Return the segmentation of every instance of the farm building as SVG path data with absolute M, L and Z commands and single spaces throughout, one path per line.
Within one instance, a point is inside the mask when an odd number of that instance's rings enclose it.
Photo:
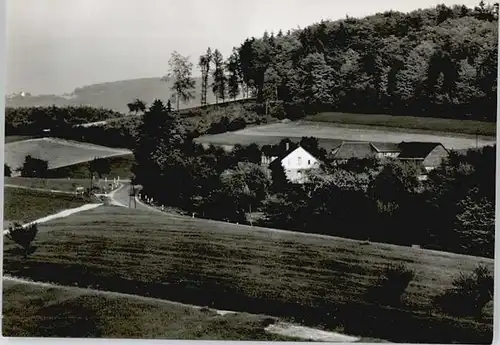
M 441 164 L 441 163 L 449 154 L 448 150 L 440 143 L 418 142 L 402 142 L 399 146 L 401 150 L 398 159 L 406 161 L 412 161 L 418 164 L 424 168 L 427 173 L 434 169 Z
M 389 143 L 376 143 L 376 144 L 369 142 L 344 142 L 340 145 L 331 151 L 331 157 L 337 164 L 346 162 L 347 160 L 355 158 L 356 159 L 381 158 L 397 157 L 400 153 L 400 149 L 397 144 Z
M 394 158 L 402 161 L 413 162 L 418 165 L 424 175 L 438 166 L 448 156 L 449 152 L 441 143 L 421 142 L 402 142 L 398 144 L 386 143 L 354 142 L 344 142 L 332 151 L 331 157 L 336 164 L 344 163 L 350 159 L 385 158 Z
M 308 182 L 307 172 L 313 169 L 319 168 L 320 164 L 319 160 L 302 147 L 300 146 L 290 148 L 289 142 L 286 145 L 286 149 L 281 155 L 277 152 L 268 152 L 262 155 L 261 161 L 261 165 L 266 168 L 270 168 L 274 164 L 281 164 L 289 181 L 293 183 L 303 184 Z

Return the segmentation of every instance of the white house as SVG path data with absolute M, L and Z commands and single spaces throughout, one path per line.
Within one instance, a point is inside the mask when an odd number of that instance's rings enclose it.
M 273 163 L 276 164 L 280 162 L 284 170 L 288 180 L 293 183 L 300 183 L 298 184 L 306 183 L 308 179 L 306 172 L 315 169 L 319 168 L 320 164 L 319 160 L 303 148 L 300 146 L 288 151 L 288 144 L 287 149 L 283 155 L 279 156 L 262 156 L 262 166 L 268 166 Z

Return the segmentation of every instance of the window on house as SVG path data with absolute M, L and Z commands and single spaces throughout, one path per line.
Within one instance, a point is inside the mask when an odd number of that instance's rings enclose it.
M 311 165 L 311 160 L 308 160 L 308 165 Z
M 301 157 L 298 157 L 298 165 L 301 165 L 301 161 L 302 161 Z

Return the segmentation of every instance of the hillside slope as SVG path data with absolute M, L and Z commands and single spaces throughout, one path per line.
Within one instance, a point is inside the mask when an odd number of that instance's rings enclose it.
M 71 94 L 63 95 L 39 95 L 33 96 L 29 95 L 25 96 L 18 95 L 6 97 L 6 107 L 13 107 L 47 106 L 52 105 L 61 106 L 74 105 L 72 106 L 85 105 L 96 107 L 101 107 L 121 112 L 128 113 L 128 109 L 127 104 L 135 98 L 139 98 L 149 104 L 155 99 L 159 98 L 165 101 L 171 97 L 172 91 L 170 90 L 172 83 L 163 81 L 159 78 L 142 78 L 102 83 L 76 88 Z M 195 78 L 196 83 L 195 92 L 195 98 L 189 102 L 185 104 L 181 102 L 181 108 L 191 107 L 200 105 L 201 92 L 201 78 Z M 208 103 L 215 103 L 215 97 L 210 90 L 207 96 Z
M 427 342 L 431 340 L 447 342 L 466 342 L 491 341 L 491 308 L 485 308 L 483 317 L 479 320 L 453 318 L 436 312 L 432 301 L 433 297 L 450 287 L 453 279 L 461 272 L 470 272 L 477 264 L 482 263 L 492 270 L 493 260 L 384 244 L 364 244 L 358 241 L 336 238 L 329 239 L 297 233 L 282 233 L 266 229 L 116 207 L 101 207 L 96 209 L 40 225 L 40 233 L 37 239 L 37 251 L 23 270 L 17 269 L 19 259 L 12 254 L 13 244 L 7 240 L 5 244 L 4 269 L 6 273 L 39 281 L 47 281 L 70 286 L 76 285 L 160 298 L 221 309 L 239 310 L 295 319 L 305 325 L 323 325 L 333 329 L 342 324 L 346 333 L 370 336 L 395 341 Z M 405 295 L 405 304 L 395 309 L 367 302 L 364 296 L 368 287 L 373 284 L 386 265 L 403 262 L 417 273 Z
M 13 171 L 21 167 L 27 155 L 47 161 L 49 169 L 53 169 L 88 161 L 98 157 L 102 158 L 118 156 L 123 156 L 131 154 L 131 151 L 124 149 L 118 149 L 102 146 L 53 138 L 40 138 L 14 142 L 6 144 L 4 151 L 5 162 Z

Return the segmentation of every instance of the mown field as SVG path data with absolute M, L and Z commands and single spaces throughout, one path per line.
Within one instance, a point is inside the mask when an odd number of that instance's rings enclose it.
M 98 157 L 102 158 L 127 155 L 131 154 L 130 150 L 120 149 L 116 149 L 107 147 L 52 138 L 41 138 L 35 139 L 12 142 L 5 145 L 5 163 L 10 166 L 13 171 L 20 167 L 23 163 L 26 156 L 30 155 L 35 158 L 46 160 L 50 169 L 62 167 L 88 161 Z
M 265 316 L 244 314 L 228 314 L 221 316 L 210 310 L 199 310 L 170 303 L 166 301 L 129 296 L 114 296 L 110 294 L 93 292 L 82 289 L 40 286 L 6 280 L 3 279 L 3 335 L 11 337 L 80 337 L 129 338 L 213 340 L 238 340 L 287 341 L 295 339 L 266 333 L 265 327 L 276 320 Z
M 15 177 L 4 177 L 4 185 L 11 187 L 18 186 L 30 189 L 38 189 L 50 191 L 58 191 L 70 193 L 75 193 L 77 187 L 83 187 L 86 191 L 90 186 L 90 179 L 79 178 L 37 178 Z M 92 182 L 92 186 L 94 193 L 106 193 L 113 190 L 112 179 L 106 181 L 103 177 L 102 179 L 94 179 Z
M 53 190 L 72 192 L 75 192 L 76 188 L 81 186 L 87 189 L 90 185 L 89 179 L 77 179 L 59 178 L 53 179 L 17 177 L 4 177 L 4 185 L 10 185 L 23 186 L 29 188 Z
M 52 214 L 56 213 L 68 208 L 74 208 L 93 201 L 90 198 L 79 196 L 64 194 L 59 194 L 41 191 L 36 191 L 18 188 L 4 187 L 4 228 L 10 223 L 15 221 L 22 222 L 28 222 Z
M 134 155 L 124 155 L 124 156 L 104 158 L 109 162 L 110 168 L 110 173 L 102 175 L 102 178 L 106 177 L 109 179 L 117 178 L 124 179 L 130 179 L 133 175 L 131 171 L 133 165 L 135 161 Z M 57 178 L 86 179 L 89 175 L 89 161 L 58 168 L 56 169 L 51 169 L 48 173 L 50 177 Z
M 237 132 L 229 132 L 220 134 L 202 136 L 194 139 L 194 142 L 208 147 L 211 144 L 219 146 L 225 146 L 228 150 L 232 149 L 234 145 L 238 144 L 243 145 L 249 145 L 255 143 L 260 146 L 269 145 L 274 145 L 278 143 L 283 139 L 289 138 L 292 142 L 299 142 L 302 137 L 292 137 L 276 135 L 269 136 L 255 135 L 241 135 Z M 319 145 L 327 150 L 332 150 L 341 144 L 344 140 L 334 139 L 318 139 Z
M 423 250 L 384 244 L 371 244 L 345 239 L 279 231 L 142 211 L 112 207 L 102 207 L 39 225 L 41 230 L 36 242 L 38 249 L 28 262 L 22 264 L 13 253 L 13 244 L 6 239 L 4 254 L 4 270 L 7 274 L 28 277 L 34 280 L 56 282 L 63 285 L 75 285 L 161 298 L 187 303 L 287 318 L 303 324 L 339 330 L 348 334 L 398 341 L 417 342 L 491 342 L 492 332 L 491 306 L 487 307 L 481 320 L 459 319 L 443 315 L 434 309 L 432 298 L 451 286 L 452 280 L 461 272 L 471 272 L 477 264 L 483 263 L 493 270 L 493 260 Z M 392 308 L 366 302 L 365 294 L 387 264 L 403 263 L 417 272 L 407 291 L 403 308 Z
M 296 122 L 264 124 L 260 126 L 248 127 L 242 130 L 214 135 L 201 136 L 195 140 L 200 143 L 224 145 L 231 145 L 240 144 L 247 145 L 251 143 L 262 145 L 276 143 L 283 138 L 295 138 L 299 139 L 304 136 L 317 137 L 325 148 L 331 148 L 343 141 L 367 141 L 377 143 L 398 143 L 405 141 L 441 142 L 447 149 L 459 150 L 476 147 L 476 137 L 472 135 L 449 133 L 436 134 L 432 132 L 405 130 L 393 127 L 379 128 L 355 125 L 341 125 L 333 123 L 302 121 Z M 495 144 L 495 137 L 479 137 L 477 142 L 479 146 L 491 145 Z
M 6 136 L 5 137 L 5 143 L 9 143 L 26 140 L 34 138 L 30 136 L 16 135 L 8 135 Z
M 340 124 L 353 124 L 358 125 L 386 127 L 394 128 L 422 130 L 436 132 L 450 132 L 476 135 L 475 134 L 486 136 L 496 136 L 496 123 L 478 121 L 424 117 L 402 116 L 395 116 L 380 114 L 360 114 L 332 112 L 325 112 L 306 117 L 306 120 L 314 122 L 320 122 Z

